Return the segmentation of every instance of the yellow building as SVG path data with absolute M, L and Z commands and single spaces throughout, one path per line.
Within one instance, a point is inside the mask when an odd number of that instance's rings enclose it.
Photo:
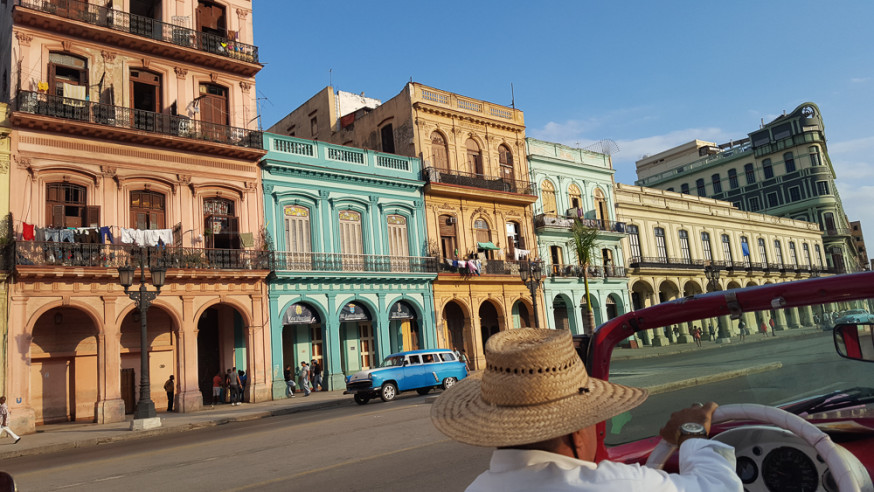
M 8 342 L 7 331 L 7 297 L 9 273 L 13 239 L 12 234 L 13 226 L 9 206 L 10 184 L 9 167 L 11 159 L 11 129 L 9 123 L 8 112 L 9 108 L 7 104 L 0 102 L 0 395 L 4 395 L 6 391 L 6 346 Z
M 822 233 L 815 223 L 743 211 L 724 201 L 643 187 L 618 184 L 615 191 L 617 220 L 627 223 L 627 236 L 622 241 L 628 267 L 629 287 L 634 310 L 671 300 L 711 291 L 726 290 L 806 278 L 834 272 L 827 267 L 823 257 Z M 772 310 L 776 331 L 815 325 L 814 313 L 807 307 Z M 641 341 L 655 346 L 691 342 L 689 326 L 678 326 L 676 330 L 648 330 Z M 728 342 L 738 333 L 737 323 L 724 316 L 712 320 L 717 341 Z M 743 319 L 751 333 L 764 322 L 769 324 L 768 313 L 744 313 Z M 718 278 L 707 279 L 708 270 L 718 273 Z M 701 326 L 707 338 L 709 329 Z
M 316 138 L 336 143 L 421 158 L 424 164 L 423 178 L 426 182 L 424 193 L 428 233 L 428 243 L 420 245 L 423 255 L 437 256 L 442 264 L 434 289 L 438 346 L 465 350 L 474 369 L 482 366 L 484 341 L 492 334 L 515 327 L 533 326 L 533 305 L 530 293 L 519 277 L 519 261 L 536 249 L 532 227 L 532 205 L 537 199 L 531 186 L 525 152 L 525 130 L 523 112 L 516 109 L 466 97 L 415 83 L 408 83 L 398 95 L 384 103 L 364 96 L 326 88 L 273 126 L 269 131 L 304 138 Z

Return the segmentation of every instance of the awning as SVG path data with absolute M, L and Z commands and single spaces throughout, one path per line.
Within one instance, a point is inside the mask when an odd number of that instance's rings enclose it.
M 478 242 L 478 247 L 479 249 L 492 250 L 500 250 L 500 248 L 495 245 L 491 242 Z

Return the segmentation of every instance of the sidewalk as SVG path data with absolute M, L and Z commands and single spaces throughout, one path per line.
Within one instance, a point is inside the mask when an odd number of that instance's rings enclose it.
M 206 407 L 202 411 L 179 414 L 175 413 L 159 412 L 158 417 L 162 418 L 162 427 L 155 429 L 134 432 L 130 430 L 132 415 L 128 415 L 126 421 L 107 424 L 81 423 L 66 423 L 38 426 L 36 434 L 24 435 L 18 444 L 13 444 L 13 440 L 4 434 L 0 441 L 0 461 L 16 457 L 37 455 L 134 439 L 139 439 L 174 433 L 183 432 L 235 422 L 252 420 L 350 404 L 354 401 L 351 395 L 343 395 L 343 390 L 314 392 L 307 398 L 301 392 L 294 398 L 233 406 L 226 404 L 218 405 L 214 408 Z
M 742 342 L 738 336 L 732 337 L 730 343 L 720 343 L 702 339 L 702 347 L 697 347 L 695 343 L 675 344 L 660 347 L 644 346 L 634 349 L 615 347 L 611 360 L 615 361 L 620 360 L 640 359 L 672 355 L 680 353 L 723 348 L 755 343 L 777 342 L 787 338 L 817 336 L 826 336 L 831 338 L 831 331 L 827 331 L 814 327 L 803 327 L 796 329 L 790 329 L 776 332 L 776 336 L 772 336 L 769 332 L 766 336 L 758 333 L 748 334 Z

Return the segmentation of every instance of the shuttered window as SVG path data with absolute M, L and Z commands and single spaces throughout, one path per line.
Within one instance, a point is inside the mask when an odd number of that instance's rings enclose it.
M 310 214 L 309 208 L 297 206 L 286 206 L 284 209 L 285 223 L 285 242 L 287 251 L 293 253 L 311 253 L 311 245 Z
M 389 215 L 387 218 L 387 224 L 389 239 L 390 255 L 397 257 L 409 256 L 409 249 L 406 218 L 399 215 Z

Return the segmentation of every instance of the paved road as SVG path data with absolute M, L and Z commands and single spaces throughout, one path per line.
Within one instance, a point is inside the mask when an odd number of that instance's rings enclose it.
M 77 491 L 161 490 L 214 491 L 239 490 L 322 490 L 329 485 L 332 492 L 351 490 L 434 490 L 461 490 L 487 466 L 490 450 L 466 446 L 450 441 L 432 427 L 428 415 L 430 406 L 423 397 L 412 395 L 390 403 L 375 402 L 362 407 L 353 404 L 332 409 L 264 419 L 139 441 L 125 442 L 53 455 L 5 460 L 2 468 L 13 474 L 21 490 L 34 491 L 66 490 Z

